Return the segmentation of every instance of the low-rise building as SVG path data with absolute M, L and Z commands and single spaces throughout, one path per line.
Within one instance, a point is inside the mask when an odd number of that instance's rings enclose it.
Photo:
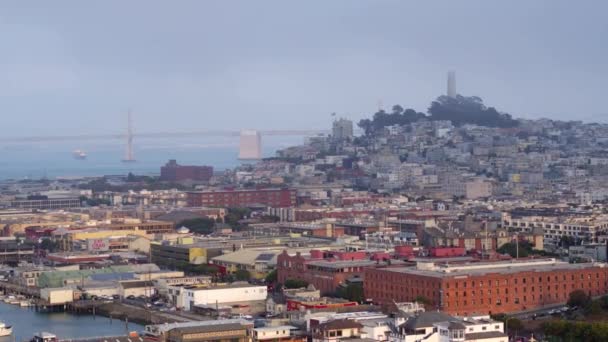
M 381 304 L 389 304 L 395 301 L 414 301 L 422 297 L 429 301 L 429 306 L 450 314 L 462 315 L 508 313 L 567 303 L 571 291 L 582 290 L 591 296 L 603 295 L 608 292 L 608 267 L 601 263 L 571 264 L 551 259 L 531 259 L 506 261 L 453 264 L 430 262 L 418 262 L 416 267 L 367 268 L 365 273 L 364 284 L 365 297 Z
M 586 244 L 584 245 L 580 245 L 570 246 L 568 250 L 570 259 L 574 259 L 578 258 L 594 262 L 607 262 L 607 253 L 608 245 L 604 244 Z
M 119 281 L 119 295 L 123 298 L 144 296 L 145 297 L 152 297 L 155 293 L 155 289 L 153 281 L 143 280 L 133 280 L 131 281 Z
M 312 329 L 312 342 L 336 342 L 342 340 L 352 339 L 361 337 L 361 332 L 363 328 L 363 325 L 353 320 L 343 319 L 338 320 L 334 320 L 316 325 Z
M 222 285 L 210 287 L 190 287 L 168 286 L 168 291 L 170 298 L 175 304 L 178 307 L 189 310 L 196 305 L 211 305 L 231 303 L 254 302 L 264 302 L 267 297 L 267 286 L 252 285 L 245 283 L 234 283 L 229 285 Z
M 285 283 L 288 279 L 301 280 L 311 284 L 323 294 L 333 293 L 342 284 L 353 278 L 360 279 L 364 276 L 365 269 L 384 266 L 391 261 L 371 260 L 365 252 L 326 251 L 316 250 L 312 250 L 308 256 L 298 252 L 294 256 L 285 251 L 277 257 L 277 277 L 279 283 Z M 397 260 L 393 260 L 394 264 L 399 262 Z
M 298 329 L 295 326 L 283 325 L 281 326 L 270 326 L 255 328 L 253 331 L 253 339 L 256 341 L 276 341 L 280 342 L 287 341 L 305 341 L 305 338 L 300 338 L 294 339 L 293 332 Z
M 159 342 L 186 342 L 209 341 L 222 341 L 247 342 L 251 342 L 253 333 L 253 323 L 242 319 L 230 319 L 226 320 L 218 320 L 198 321 L 179 323 L 168 323 L 156 325 L 147 325 L 144 332 L 148 336 Z

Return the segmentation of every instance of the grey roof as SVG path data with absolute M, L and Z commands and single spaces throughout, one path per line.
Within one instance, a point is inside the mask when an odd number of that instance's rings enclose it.
M 126 280 L 130 280 L 135 279 L 134 274 L 135 273 L 129 272 L 119 272 L 117 273 L 110 273 L 94 274 L 90 275 L 91 280 L 96 281 L 109 281 Z
M 258 256 L 255 260 L 258 261 L 269 261 L 273 259 L 276 255 L 275 253 L 263 253 L 259 255 Z
M 166 221 L 177 223 L 182 222 L 180 221 L 195 219 L 204 218 L 205 216 L 194 212 L 188 211 L 174 211 L 155 217 L 155 220 Z
M 486 262 L 479 262 L 467 264 L 447 265 L 440 265 L 435 269 L 420 269 L 416 267 L 404 267 L 386 268 L 386 272 L 394 272 L 403 273 L 440 278 L 462 276 L 472 277 L 498 273 L 503 274 L 514 274 L 522 272 L 553 272 L 557 270 L 584 270 L 594 268 L 605 267 L 607 264 L 595 263 L 587 263 L 571 264 L 564 262 L 548 259 L 534 259 L 532 260 L 518 261 Z M 468 268 L 472 265 L 479 266 L 476 268 Z M 544 264 L 533 264 L 539 262 L 547 262 Z
M 459 329 L 463 330 L 467 328 L 466 327 L 463 323 L 455 321 L 450 321 L 448 325 L 448 329 L 452 330 L 453 329 Z
M 198 326 L 182 327 L 178 327 L 170 330 L 171 333 L 175 332 L 184 333 L 202 333 L 230 331 L 240 330 L 249 328 L 248 326 L 238 323 L 225 323 L 227 324 L 207 325 Z
M 416 316 L 412 316 L 404 323 L 400 326 L 408 330 L 415 330 L 421 328 L 432 327 L 436 323 L 449 321 L 454 319 L 453 317 L 447 314 L 440 312 L 434 312 L 431 311 L 427 312 L 421 312 Z

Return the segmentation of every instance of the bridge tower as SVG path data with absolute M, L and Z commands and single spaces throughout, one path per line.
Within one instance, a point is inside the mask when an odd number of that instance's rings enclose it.
M 127 115 L 128 122 L 126 138 L 126 145 L 125 158 L 121 161 L 124 162 L 134 162 L 136 161 L 134 157 L 133 146 L 133 139 L 134 135 L 132 125 L 132 115 L 130 109 Z
M 262 159 L 262 150 L 261 135 L 259 131 L 253 130 L 241 130 L 240 135 L 239 154 L 238 159 L 243 160 L 258 160 Z

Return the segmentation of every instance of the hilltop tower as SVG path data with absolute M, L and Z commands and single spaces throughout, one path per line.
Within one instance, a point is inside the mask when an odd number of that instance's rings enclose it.
M 456 91 L 456 80 L 455 71 L 448 71 L 447 84 L 447 96 L 451 98 L 455 98 L 457 94 Z

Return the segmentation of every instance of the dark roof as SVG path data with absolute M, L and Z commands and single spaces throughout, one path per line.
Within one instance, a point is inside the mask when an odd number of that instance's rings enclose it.
M 203 218 L 206 216 L 194 212 L 188 211 L 173 211 L 156 217 L 155 216 L 155 220 L 166 221 L 177 223 L 187 220 Z
M 466 329 L 466 326 L 463 324 L 459 322 L 451 321 L 448 325 L 448 329 L 452 330 L 454 329 L 458 329 L 462 330 Z
M 258 261 L 269 261 L 273 259 L 275 255 L 274 253 L 263 253 L 259 255 L 258 256 L 255 260 Z
M 149 287 L 153 287 L 154 283 L 151 281 L 126 281 L 120 283 L 123 288 L 126 289 L 136 288 Z
M 171 333 L 177 332 L 178 333 L 203 333 L 216 332 L 229 331 L 242 330 L 247 328 L 247 326 L 242 324 L 236 323 L 228 323 L 226 324 L 217 324 L 198 326 L 184 327 L 180 327 L 170 330 Z
M 487 332 L 467 333 L 465 335 L 466 339 L 469 340 L 480 340 L 494 338 L 503 337 L 507 337 L 507 335 L 499 331 L 489 331 Z
M 408 330 L 415 330 L 421 328 L 431 327 L 435 323 L 443 322 L 453 320 L 453 317 L 447 314 L 440 312 L 434 312 L 431 311 L 427 312 L 422 312 L 416 316 L 411 317 L 404 323 L 400 326 Z
M 340 320 L 335 320 L 320 324 L 318 327 L 321 330 L 335 330 L 344 329 L 363 328 L 363 326 L 359 323 L 355 321 L 346 319 L 338 319 Z

